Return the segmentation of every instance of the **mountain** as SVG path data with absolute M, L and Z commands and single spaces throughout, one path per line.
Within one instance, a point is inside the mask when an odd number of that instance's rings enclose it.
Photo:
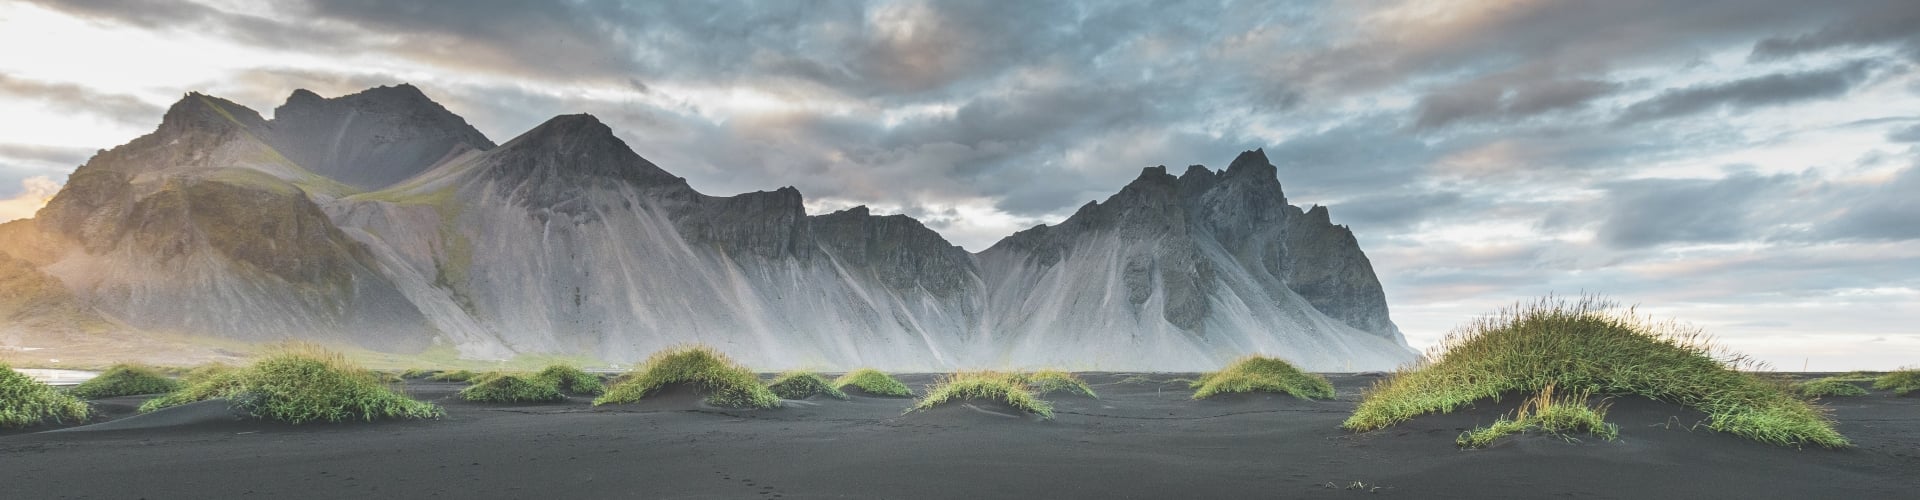
M 1332 224 L 1324 206 L 1306 210 L 1287 204 L 1274 168 L 1261 151 L 1244 152 L 1222 171 L 1193 166 L 1177 177 L 1155 166 L 1105 201 L 1091 202 L 1061 223 L 1024 230 L 979 253 L 968 253 L 909 216 L 875 216 L 864 207 L 811 216 L 793 187 L 728 196 L 710 196 L 640 156 L 591 115 L 560 115 L 498 146 L 411 86 L 401 85 L 330 99 L 298 90 L 268 119 L 233 102 L 191 93 L 172 107 L 156 132 L 93 157 L 34 219 L 0 226 L 0 284 L 24 283 L 32 298 L 15 300 L 36 325 L 79 324 L 136 335 L 164 332 L 253 340 L 304 338 L 404 353 L 447 347 L 469 358 L 496 359 L 527 353 L 561 353 L 628 363 L 671 344 L 702 341 L 758 367 L 848 368 L 868 365 L 897 370 L 1054 366 L 1077 369 L 1201 370 L 1254 351 L 1284 356 L 1315 370 L 1385 369 L 1416 358 L 1391 321 L 1378 281 L 1348 228 Z

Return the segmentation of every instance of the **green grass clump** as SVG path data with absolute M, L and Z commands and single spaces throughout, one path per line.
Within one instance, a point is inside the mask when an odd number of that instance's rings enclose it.
M 692 346 L 663 351 L 655 354 L 622 381 L 607 389 L 606 393 L 594 401 L 593 405 L 633 403 L 660 389 L 673 384 L 690 384 L 708 394 L 707 402 L 716 406 L 735 408 L 775 408 L 778 404 L 779 398 L 761 384 L 756 374 L 709 347 Z
M 605 388 L 598 376 L 586 372 L 575 366 L 563 364 L 554 364 L 547 367 L 535 375 L 536 379 L 547 381 L 563 392 L 579 395 L 598 395 L 604 392 Z
M 95 399 L 120 396 L 165 393 L 180 389 L 180 382 L 168 378 L 152 367 L 133 364 L 116 364 L 101 374 L 78 385 L 69 390 L 69 394 L 85 399 Z
M 782 374 L 767 385 L 768 389 L 781 398 L 796 400 L 804 399 L 816 395 L 824 395 L 837 399 L 846 400 L 850 397 L 842 391 L 832 386 L 825 378 L 814 372 L 795 371 Z
M 434 371 L 420 368 L 407 368 L 398 375 L 403 379 L 418 379 L 425 378 L 434 374 Z
M 1254 355 L 1242 358 L 1221 371 L 1207 374 L 1190 383 L 1190 387 L 1197 389 L 1192 399 L 1202 399 L 1220 394 L 1255 392 L 1268 392 L 1285 393 L 1301 399 L 1332 399 L 1335 395 L 1334 387 L 1323 377 L 1302 371 L 1282 359 Z
M 12 428 L 34 426 L 50 420 L 56 422 L 85 421 L 91 413 L 90 406 L 79 399 L 13 370 L 10 366 L 0 362 L 0 428 Z
M 444 414 L 437 405 L 413 400 L 388 388 L 372 371 L 359 367 L 338 353 L 308 344 L 288 344 L 248 367 L 240 369 L 209 368 L 200 375 L 189 374 L 190 382 L 179 390 L 143 404 L 142 412 L 214 398 L 229 398 L 235 406 L 259 418 L 297 424 L 319 421 L 338 422 L 352 419 L 371 420 L 387 418 L 411 419 L 440 417 Z
M 1445 413 L 1483 399 L 1495 399 L 1506 392 L 1538 392 L 1550 384 L 1573 392 L 1611 396 L 1633 395 L 1695 408 L 1709 415 L 1711 429 L 1777 445 L 1813 444 L 1833 448 L 1851 446 L 1845 437 L 1836 432 L 1826 413 L 1775 383 L 1736 368 L 1758 364 L 1715 348 L 1703 334 L 1671 324 L 1650 324 L 1627 311 L 1617 313 L 1612 303 L 1589 298 L 1573 303 L 1549 298 L 1527 306 L 1518 306 L 1473 322 L 1449 334 L 1424 364 L 1402 369 L 1368 391 L 1352 416 L 1341 425 L 1354 432 L 1381 429 L 1425 413 Z
M 1506 435 L 1536 430 L 1551 433 L 1572 441 L 1575 433 L 1583 433 L 1610 441 L 1618 438 L 1618 426 L 1603 421 L 1609 405 L 1605 403 L 1593 406 L 1587 406 L 1588 394 L 1574 394 L 1563 397 L 1554 397 L 1553 388 L 1550 384 L 1534 397 L 1524 401 L 1511 418 L 1504 417 L 1487 427 L 1478 428 L 1461 434 L 1456 440 L 1457 445 L 1467 448 L 1481 448 Z
M 478 378 L 483 380 L 459 391 L 458 395 L 467 401 L 505 403 L 528 402 L 552 402 L 565 400 L 566 396 L 561 393 L 552 381 L 535 376 L 530 377 L 520 375 L 500 373 Z
M 1903 396 L 1920 390 L 1920 369 L 1904 369 L 1882 375 L 1875 380 L 1873 386 L 1877 390 L 1892 390 L 1896 395 Z
M 246 387 L 235 399 L 238 406 L 261 418 L 296 424 L 318 421 L 333 422 L 355 419 L 368 421 L 387 418 L 406 419 L 438 418 L 444 413 L 437 405 L 413 400 L 388 388 L 366 370 L 355 365 L 340 354 L 311 346 L 290 346 L 257 362 L 245 373 Z
M 473 379 L 480 376 L 481 374 L 465 369 L 453 371 L 442 371 L 429 376 L 427 380 L 441 382 L 469 382 Z
M 1019 410 L 1039 415 L 1050 420 L 1053 415 L 1051 404 L 1035 396 L 1017 376 L 998 372 L 963 372 L 947 376 L 928 389 L 927 394 L 907 412 L 926 410 L 946 403 L 977 399 L 999 401 Z
M 881 396 L 900 397 L 913 397 L 913 393 L 906 385 L 886 373 L 871 368 L 863 368 L 842 375 L 834 380 L 831 384 L 835 388 L 844 390 L 847 386 L 852 386 L 870 394 Z
M 1834 377 L 1829 377 L 1807 381 L 1793 385 L 1793 390 L 1804 397 L 1810 398 L 1834 396 L 1864 396 L 1870 394 L 1867 390 L 1853 383 Z
M 1094 398 L 1098 397 L 1085 381 L 1070 373 L 1058 370 L 1041 370 L 1014 375 L 1016 379 L 1027 385 L 1030 391 L 1036 395 L 1041 396 L 1062 391 Z
M 183 386 L 175 391 L 146 401 L 137 410 L 142 413 L 147 413 L 170 407 L 218 398 L 231 398 L 246 387 L 246 370 L 217 364 L 197 367 L 182 377 Z

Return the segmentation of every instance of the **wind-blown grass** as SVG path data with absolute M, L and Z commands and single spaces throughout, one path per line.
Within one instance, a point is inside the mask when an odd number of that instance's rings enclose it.
M 1835 377 L 1826 377 L 1792 385 L 1793 390 L 1804 397 L 1812 398 L 1819 397 L 1840 397 L 1863 396 L 1870 394 L 1867 390 L 1851 382 Z
M 194 368 L 182 377 L 183 386 L 175 391 L 146 401 L 137 410 L 143 414 L 165 408 L 218 398 L 231 398 L 246 387 L 246 370 L 219 364 L 211 364 Z
M 466 401 L 504 403 L 533 402 L 552 402 L 565 400 L 566 396 L 561 393 L 553 381 L 536 376 L 530 377 L 515 374 L 495 373 L 476 378 L 481 381 L 459 391 L 458 395 Z
M 572 365 L 561 364 L 549 365 L 533 377 L 537 380 L 543 380 L 553 385 L 562 392 L 578 395 L 599 395 L 606 389 L 598 377 Z
M 1886 390 L 1893 391 L 1896 395 L 1903 396 L 1920 390 L 1920 369 L 1904 369 L 1882 375 L 1875 380 L 1873 386 L 1877 390 Z
M 1743 357 L 1719 351 L 1702 333 L 1670 324 L 1651 324 L 1609 302 L 1588 298 L 1571 303 L 1550 298 L 1532 304 L 1513 307 L 1454 330 L 1434 350 L 1427 363 L 1403 369 L 1371 388 L 1343 427 L 1355 432 L 1384 428 L 1425 413 L 1445 413 L 1478 400 L 1496 398 L 1507 392 L 1537 392 L 1550 385 L 1575 392 L 1611 396 L 1639 396 L 1695 408 L 1710 415 L 1709 428 L 1772 444 L 1796 446 L 1810 444 L 1833 448 L 1851 445 L 1836 431 L 1826 413 L 1774 383 L 1735 368 L 1759 365 Z
M 470 382 L 481 374 L 468 370 L 464 370 L 446 371 L 442 371 L 427 377 L 427 380 L 441 382 Z
M 227 370 L 210 369 L 179 390 L 143 404 L 141 412 L 214 398 L 229 398 L 234 406 L 259 418 L 295 424 L 357 420 L 438 418 L 444 414 L 437 405 L 413 400 L 390 389 L 371 371 L 357 366 L 338 353 L 308 344 L 287 344 L 247 368 Z
M 1063 392 L 1082 395 L 1093 398 L 1099 398 L 1085 381 L 1070 373 L 1058 370 L 1040 370 L 1015 375 L 1016 379 L 1027 385 L 1030 391 L 1038 397 L 1057 392 Z
M 1336 394 L 1331 384 L 1323 377 L 1300 370 L 1282 359 L 1254 355 L 1242 358 L 1221 371 L 1207 374 L 1190 383 L 1190 387 L 1197 389 L 1192 399 L 1202 399 L 1216 395 L 1231 393 L 1262 392 L 1285 393 L 1301 399 L 1332 399 Z
M 51 420 L 57 423 L 85 421 L 92 412 L 88 404 L 70 395 L 62 393 L 54 388 L 13 370 L 9 365 L 0 362 L 0 428 L 14 428 L 38 425 Z
M 76 386 L 67 392 L 72 395 L 84 399 L 96 399 L 119 396 L 166 393 L 176 390 L 181 386 L 179 382 L 165 376 L 156 369 L 150 366 L 123 363 L 114 365 L 99 375 Z
M 871 368 L 862 368 L 842 375 L 834 380 L 831 384 L 835 388 L 843 390 L 851 386 L 873 395 L 895 397 L 913 397 L 913 393 L 906 385 L 888 374 Z
M 1457 445 L 1468 448 L 1478 448 L 1487 446 L 1502 436 L 1536 430 L 1550 433 L 1571 440 L 1574 433 L 1583 433 L 1610 441 L 1618 438 L 1618 426 L 1603 421 L 1609 405 L 1603 402 L 1593 406 L 1588 406 L 1589 395 L 1576 393 L 1560 397 L 1555 397 L 1553 386 L 1549 385 L 1535 396 L 1524 401 L 1511 418 L 1503 417 L 1488 427 L 1477 428 L 1462 434 L 1456 440 Z
M 779 398 L 761 384 L 756 374 L 709 347 L 703 346 L 693 346 L 666 350 L 655 354 L 623 380 L 608 388 L 605 394 L 595 400 L 593 405 L 634 403 L 667 386 L 677 384 L 690 384 L 708 394 L 707 402 L 716 406 L 736 408 L 773 408 L 779 405 Z
M 824 378 L 817 373 L 805 371 L 794 371 L 781 374 L 767 385 L 768 389 L 778 396 L 784 399 L 799 400 L 818 395 L 823 395 L 837 399 L 846 400 L 850 397 L 842 391 L 834 387 Z
M 987 400 L 1000 402 L 1022 411 L 1037 414 L 1044 418 L 1051 419 L 1053 415 L 1051 403 L 1037 398 L 1016 375 L 997 372 L 963 372 L 946 376 L 928 389 L 926 395 L 907 412 L 927 410 L 944 404 L 972 400 Z

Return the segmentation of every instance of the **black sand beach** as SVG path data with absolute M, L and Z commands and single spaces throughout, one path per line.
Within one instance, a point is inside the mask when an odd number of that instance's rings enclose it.
M 411 381 L 407 392 L 447 407 L 443 420 L 295 426 L 231 420 L 218 408 L 122 419 L 115 430 L 41 428 L 0 434 L 0 496 L 8 499 L 131 498 L 1260 498 L 1383 496 L 1433 498 L 1908 498 L 1920 491 L 1920 397 L 1897 397 L 1885 392 L 1828 401 L 1840 428 L 1857 446 L 1846 450 L 1780 448 L 1706 430 L 1699 413 L 1645 400 L 1615 400 L 1608 420 L 1621 426 L 1621 440 L 1571 443 L 1549 435 L 1512 437 L 1484 450 L 1459 450 L 1453 440 L 1462 430 L 1490 422 L 1518 401 L 1422 418 L 1379 432 L 1353 435 L 1338 428 L 1373 375 L 1331 375 L 1340 397 L 1337 401 L 1307 402 L 1283 396 L 1246 395 L 1193 402 L 1184 383 L 1129 381 L 1129 374 L 1086 374 L 1101 398 L 1055 397 L 1055 420 L 1005 414 L 1005 408 L 956 406 L 902 416 L 913 400 L 861 397 L 791 402 L 777 410 L 743 411 L 704 407 L 694 395 L 673 395 L 643 404 L 592 408 L 584 397 L 540 406 L 471 404 L 451 397 L 464 384 Z M 126 417 L 142 398 L 115 398 L 97 406 L 113 417 Z M 918 391 L 933 377 L 901 377 Z M 1171 380 L 1183 375 L 1149 374 L 1151 380 Z

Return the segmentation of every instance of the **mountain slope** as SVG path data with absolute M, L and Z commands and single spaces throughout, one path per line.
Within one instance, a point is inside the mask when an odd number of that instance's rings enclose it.
M 1315 370 L 1384 369 L 1415 358 L 1392 323 L 1372 268 L 1347 229 L 1330 223 L 1325 209 L 1288 206 L 1272 166 L 1261 151 L 1245 152 L 1221 172 L 1194 165 L 1177 177 L 1155 166 L 1109 199 L 1089 204 L 1060 224 L 1024 230 L 977 254 L 970 254 L 909 217 L 873 215 L 864 207 L 811 216 L 793 187 L 728 196 L 708 196 L 632 151 L 612 130 L 589 115 L 561 115 L 496 147 L 413 88 L 402 85 L 329 100 L 299 91 L 268 120 L 229 102 L 194 94 L 175 107 L 157 132 L 90 160 L 32 223 L 54 245 L 0 250 L 39 256 L 13 275 L 54 277 L 92 311 L 137 328 L 202 333 L 242 339 L 316 338 L 405 353 L 444 343 L 469 358 L 496 359 L 523 353 L 566 353 L 627 362 L 676 343 L 710 343 L 755 366 L 837 368 L 870 365 L 897 370 L 1056 366 L 1079 369 L 1201 370 L 1253 351 L 1283 355 Z

